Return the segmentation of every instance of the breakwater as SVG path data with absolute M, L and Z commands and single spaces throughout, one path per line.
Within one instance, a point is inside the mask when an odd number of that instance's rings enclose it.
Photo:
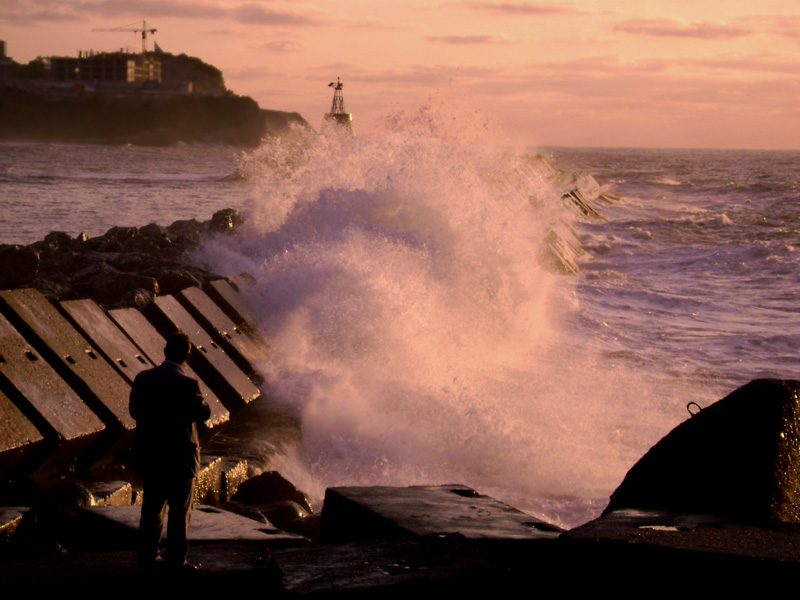
M 203 269 L 185 272 L 183 282 L 198 282 L 165 294 L 186 251 L 209 233 L 235 232 L 241 223 L 234 211 L 224 211 L 206 223 L 180 223 L 164 228 L 119 228 L 95 239 L 52 234 L 37 247 L 3 248 L 12 253 L 34 252 L 39 262 L 18 280 L 19 288 L 2 292 L 3 375 L 16 391 L 4 408 L 9 414 L 29 399 L 33 406 L 17 413 L 3 437 L 27 440 L 4 455 L 7 472 L 6 504 L 24 497 L 32 506 L 3 508 L 4 534 L 13 541 L 0 566 L 7 589 L 21 589 L 33 563 L 50 565 L 35 586 L 55 588 L 84 578 L 142 586 L 133 569 L 132 541 L 138 516 L 136 482 L 114 483 L 131 429 L 118 396 L 106 395 L 108 388 L 124 390 L 143 361 L 156 362 L 166 329 L 178 326 L 193 332 L 207 362 L 196 365 L 204 377 L 216 369 L 220 377 L 206 381 L 209 392 L 218 398 L 207 435 L 223 430 L 233 413 L 247 417 L 249 407 L 258 403 L 258 356 L 247 337 L 246 307 L 226 283 Z M 637 572 L 627 583 L 633 588 L 672 569 L 702 568 L 705 580 L 716 579 L 734 566 L 745 575 L 789 579 L 796 575 L 795 536 L 749 514 L 696 517 L 697 504 L 681 504 L 684 515 L 625 501 L 605 518 L 567 533 L 463 486 L 435 486 L 427 488 L 336 488 L 327 494 L 323 518 L 309 516 L 311 505 L 288 482 L 268 472 L 255 479 L 255 501 L 238 501 L 233 491 L 246 487 L 247 469 L 242 460 L 205 456 L 193 546 L 209 570 L 188 587 L 206 590 L 251 580 L 278 593 L 329 595 L 341 590 L 360 591 L 426 589 L 511 591 L 528 580 L 531 559 L 558 577 L 581 571 L 589 577 L 580 590 L 596 589 L 596 580 L 622 561 Z M 761 437 L 785 441 L 769 469 L 784 476 L 794 455 L 796 386 L 766 384 L 736 396 L 735 422 L 751 421 L 746 415 L 776 397 L 780 407 Z M 148 264 L 146 247 L 166 260 L 165 274 L 150 271 L 147 286 L 124 287 L 122 281 L 131 264 Z M 213 506 L 229 500 L 242 504 L 241 512 L 264 519 L 255 526 Z M 59 482 L 45 494 L 19 484 L 28 478 Z M 79 267 L 51 279 L 56 259 Z M 96 298 L 56 299 L 78 286 Z M 101 272 L 120 285 L 89 284 Z M 86 374 L 102 360 L 108 364 L 104 375 Z M 212 359 L 219 345 L 231 362 Z M 309 546 L 306 540 L 321 535 L 324 546 Z M 39 284 L 52 300 L 24 285 Z M 730 453 L 715 441 L 721 462 Z M 90 268 L 83 261 L 92 259 L 107 266 Z M 794 483 L 784 477 L 780 487 L 790 491 Z M 736 465 L 730 465 L 730 482 L 736 484 Z M 31 532 L 30 513 L 42 527 Z M 88 392 L 73 378 L 89 379 Z M 267 494 L 282 489 L 278 502 Z M 46 362 L 56 375 L 44 375 Z M 732 484 L 729 495 L 741 492 Z M 246 341 L 238 350 L 234 340 Z M 38 371 L 22 370 L 33 364 Z

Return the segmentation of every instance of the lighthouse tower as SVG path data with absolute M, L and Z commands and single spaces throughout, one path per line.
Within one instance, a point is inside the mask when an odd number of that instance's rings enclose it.
M 331 112 L 324 115 L 321 131 L 323 134 L 332 133 L 341 133 L 354 135 L 354 131 L 352 121 L 352 114 L 346 112 L 342 92 L 343 84 L 337 76 L 337 83 L 330 82 L 329 86 L 334 88 L 334 95 L 332 103 Z

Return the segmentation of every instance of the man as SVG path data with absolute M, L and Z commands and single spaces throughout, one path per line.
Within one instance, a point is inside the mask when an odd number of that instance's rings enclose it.
M 130 395 L 129 411 L 137 423 L 134 443 L 133 458 L 144 477 L 144 494 L 140 522 L 138 561 L 142 568 L 150 568 L 160 561 L 158 547 L 162 534 L 165 512 L 168 505 L 169 509 L 166 567 L 174 569 L 195 569 L 200 567 L 186 561 L 188 553 L 187 532 L 191 515 L 195 478 L 199 470 L 200 452 L 196 425 L 210 418 L 210 408 L 203 398 L 197 380 L 185 375 L 182 368 L 190 355 L 192 346 L 188 336 L 182 332 L 176 332 L 168 338 L 164 352 L 166 360 L 159 366 L 139 373 L 134 380 Z

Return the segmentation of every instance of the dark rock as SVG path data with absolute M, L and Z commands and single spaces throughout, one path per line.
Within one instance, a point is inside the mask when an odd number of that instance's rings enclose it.
M 168 238 L 168 233 L 167 228 L 162 226 L 155 223 L 151 223 L 144 226 L 139 229 L 139 234 L 145 237 Z
M 177 220 L 167 227 L 168 234 L 172 237 L 185 236 L 192 236 L 199 233 L 205 229 L 204 225 L 195 219 L 191 219 L 189 220 Z
M 299 490 L 295 486 L 276 471 L 267 471 L 242 483 L 234 495 L 232 500 L 250 506 L 262 506 L 275 502 L 288 500 L 296 503 L 309 514 L 313 514 L 313 510 L 306 494 Z
M 138 235 L 138 229 L 135 227 L 116 226 L 111 228 L 104 234 L 103 238 L 107 241 L 115 241 L 122 243 Z
M 301 535 L 315 543 L 319 541 L 321 528 L 321 515 L 309 515 L 305 517 L 296 519 L 283 525 L 283 529 L 289 532 Z
M 154 292 L 143 289 L 138 289 L 129 295 L 130 301 L 128 305 L 140 309 L 152 303 L 155 296 Z M 124 307 L 125 305 L 120 306 Z
M 762 379 L 753 381 L 696 414 L 678 426 L 654 446 L 633 466 L 612 496 L 604 514 L 624 508 L 729 516 L 746 521 L 800 523 L 800 381 Z
M 241 224 L 243 220 L 236 209 L 229 208 L 218 211 L 213 215 L 209 225 L 209 230 L 217 232 L 226 232 Z
M 246 505 L 240 502 L 231 500 L 225 503 L 222 507 L 226 510 L 262 523 L 269 523 L 269 521 L 259 509 L 255 507 Z
M 0 287 L 5 288 L 27 284 L 34 280 L 38 272 L 40 262 L 39 253 L 32 248 L 19 245 L 4 245 L 0 247 Z
M 290 500 L 281 500 L 259 505 L 260 512 L 272 523 L 278 528 L 286 530 L 288 525 L 296 520 L 305 518 L 309 516 L 308 512 L 295 502 Z
M 106 240 L 102 239 L 97 247 L 97 250 L 104 253 L 120 253 L 123 249 L 122 243 L 115 239 Z
M 24 515 L 11 540 L 16 555 L 57 553 L 80 544 L 81 528 L 79 524 L 78 513 L 80 507 L 94 505 L 94 499 L 90 491 L 76 482 L 64 482 L 49 488 L 31 510 Z
M 158 290 L 164 295 L 169 294 L 173 295 L 186 288 L 196 286 L 200 287 L 203 284 L 187 270 L 183 269 L 173 269 L 162 272 L 158 277 Z
M 44 237 L 43 241 L 53 249 L 62 248 L 70 248 L 74 243 L 73 238 L 68 234 L 62 231 L 52 231 Z

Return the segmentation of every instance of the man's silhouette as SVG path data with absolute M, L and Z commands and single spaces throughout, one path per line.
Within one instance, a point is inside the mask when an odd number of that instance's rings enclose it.
M 140 524 L 139 563 L 144 568 L 152 567 L 159 561 L 158 548 L 162 533 L 166 508 L 169 507 L 168 532 L 167 567 L 179 569 L 193 569 L 199 566 L 185 561 L 188 553 L 187 532 L 191 515 L 195 478 L 199 470 L 200 452 L 196 424 L 206 421 L 211 415 L 209 406 L 203 399 L 197 380 L 185 375 L 182 366 L 190 356 L 192 345 L 184 332 L 176 332 L 168 338 L 164 352 L 166 360 L 159 366 L 142 372 L 136 376 L 130 395 L 129 410 L 137 425 L 134 443 L 134 458 L 144 477 L 144 493 Z

